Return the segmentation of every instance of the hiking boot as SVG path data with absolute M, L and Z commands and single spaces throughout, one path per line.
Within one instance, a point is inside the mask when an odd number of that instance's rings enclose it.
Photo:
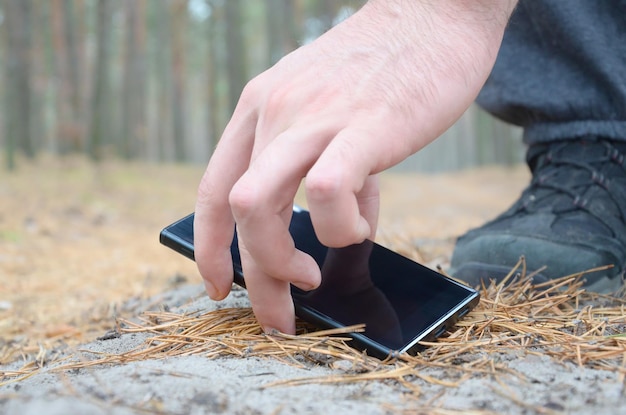
M 604 293 L 613 292 L 621 288 L 626 259 L 626 143 L 591 137 L 533 145 L 528 150 L 527 161 L 533 176 L 530 184 L 511 208 L 493 220 L 459 238 L 452 257 L 450 274 L 475 286 L 483 282 L 488 285 L 490 279 L 501 280 L 510 272 L 521 256 L 525 256 L 529 273 L 546 266 L 533 280 L 537 283 L 611 264 L 613 268 L 586 274 L 584 285 L 587 290 Z

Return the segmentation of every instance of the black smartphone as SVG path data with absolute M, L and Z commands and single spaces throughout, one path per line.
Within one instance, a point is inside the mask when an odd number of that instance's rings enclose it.
M 313 257 L 322 271 L 322 284 L 313 291 L 304 291 L 292 286 L 292 295 L 297 316 L 322 329 L 344 327 L 356 324 L 365 324 L 364 332 L 350 333 L 352 347 L 382 359 L 400 353 L 415 354 L 424 347 L 419 342 L 435 340 L 478 303 L 479 295 L 477 291 L 453 280 L 369 240 L 362 243 L 342 248 L 327 248 L 317 240 L 308 211 L 295 206 L 289 229 L 297 248 Z M 160 242 L 194 261 L 193 230 L 194 213 L 166 227 L 160 234 Z M 235 284 L 245 287 L 236 233 L 231 248 Z

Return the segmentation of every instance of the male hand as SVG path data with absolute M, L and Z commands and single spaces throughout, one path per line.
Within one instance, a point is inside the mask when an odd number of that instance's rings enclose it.
M 236 221 L 243 269 L 252 307 L 263 329 L 294 333 L 295 325 L 290 283 L 305 291 L 320 285 L 320 270 L 312 258 L 296 249 L 288 231 L 295 193 L 304 178 L 308 206 L 316 233 L 321 242 L 330 247 L 342 247 L 374 237 L 378 210 L 378 190 L 375 175 L 416 152 L 451 126 L 474 100 L 492 67 L 514 2 L 501 0 L 455 0 L 421 1 L 371 0 L 362 9 L 312 43 L 297 49 L 247 85 L 215 151 L 199 186 L 195 219 L 195 258 L 210 297 L 217 300 L 226 297 L 232 284 L 233 270 L 229 248 Z

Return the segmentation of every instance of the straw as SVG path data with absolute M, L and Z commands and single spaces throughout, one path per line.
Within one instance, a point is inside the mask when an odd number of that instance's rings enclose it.
M 269 384 L 264 387 L 297 385 L 305 383 L 347 383 L 380 380 L 394 380 L 419 395 L 419 388 L 411 381 L 416 379 L 433 384 L 452 387 L 472 376 L 521 375 L 489 358 L 492 354 L 509 353 L 522 353 L 545 355 L 561 362 L 573 362 L 581 366 L 617 372 L 623 379 L 626 375 L 626 301 L 620 298 L 586 292 L 582 287 L 584 275 L 597 269 L 534 285 L 522 259 L 501 284 L 492 283 L 481 288 L 481 300 L 478 306 L 457 323 L 455 329 L 436 341 L 423 343 L 426 348 L 415 357 L 404 354 L 380 361 L 350 347 L 347 332 L 363 331 L 363 325 L 334 330 L 314 331 L 310 325 L 298 321 L 298 335 L 292 336 L 278 333 L 264 334 L 250 308 L 226 308 L 208 312 L 178 313 L 167 311 L 146 311 L 137 320 L 119 319 L 116 326 L 119 334 L 144 333 L 151 335 L 144 344 L 130 351 L 117 354 L 106 354 L 80 350 L 81 357 L 53 364 L 42 356 L 18 370 L 0 372 L 0 384 L 22 380 L 37 373 L 44 365 L 55 371 L 60 371 L 154 359 L 160 359 L 191 355 L 200 355 L 210 359 L 228 357 L 237 358 L 262 357 L 301 367 L 311 363 L 329 366 L 335 372 L 330 376 L 283 380 Z M 425 374 L 425 368 L 445 369 L 445 376 Z

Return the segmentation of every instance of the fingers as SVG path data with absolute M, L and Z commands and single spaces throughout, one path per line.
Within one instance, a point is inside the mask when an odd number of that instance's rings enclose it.
M 196 209 L 195 229 L 196 260 L 210 296 L 216 300 L 226 296 L 232 283 L 232 266 L 230 248 L 236 220 L 243 269 L 250 298 L 257 318 L 266 331 L 277 330 L 291 334 L 295 331 L 293 305 L 289 288 L 291 283 L 306 291 L 319 286 L 321 277 L 318 265 L 310 256 L 296 249 L 289 231 L 293 199 L 303 177 L 307 176 L 307 194 L 315 228 L 321 241 L 328 246 L 344 246 L 374 237 L 378 212 L 378 186 L 375 176 L 370 176 L 373 154 L 365 145 L 357 145 L 354 131 L 344 130 L 335 136 L 332 126 L 307 124 L 307 129 L 294 126 L 270 140 L 265 141 L 255 136 L 254 127 L 256 120 L 252 119 L 247 123 L 229 125 L 201 182 Z
M 255 214 L 247 215 L 243 218 L 237 215 L 239 241 L 243 241 L 250 256 L 254 258 L 255 268 L 274 279 L 292 283 L 303 290 L 310 290 L 318 286 L 320 282 L 320 273 L 317 264 L 309 255 L 297 250 L 288 229 L 291 211 L 288 215 L 279 213 L 260 217 Z M 248 269 L 244 265 L 243 269 L 247 286 L 251 277 L 248 273 Z M 267 301 L 275 301 L 270 296 Z M 236 212 L 241 208 L 233 208 Z
M 379 184 L 377 175 L 371 175 L 366 178 L 363 188 L 355 196 L 360 214 L 368 224 L 370 228 L 370 234 L 368 235 L 368 239 L 374 240 L 376 235 L 377 226 L 379 214 L 380 202 Z
M 330 247 L 341 247 L 360 242 L 367 238 L 373 239 L 375 235 L 379 204 L 379 196 L 377 178 L 371 174 L 379 150 L 367 144 L 372 141 L 365 139 L 354 130 L 344 129 L 332 141 L 308 173 L 305 184 L 306 195 L 312 220 L 318 239 L 324 244 Z
M 332 137 L 328 129 L 320 125 L 302 131 L 295 126 L 276 137 L 263 148 L 256 146 L 254 160 L 232 189 L 229 196 L 230 207 L 236 221 L 242 265 L 250 300 L 257 320 L 267 333 L 276 330 L 291 334 L 295 333 L 295 321 L 294 308 L 290 290 L 290 282 L 304 290 L 313 289 L 320 284 L 321 274 L 317 263 L 308 255 L 296 249 L 289 231 L 294 196 L 304 175 L 323 149 L 324 143 L 315 146 L 308 143 L 311 136 Z
M 290 282 L 302 289 L 309 290 L 318 286 L 320 281 L 319 267 L 310 256 L 296 249 L 294 242 L 288 230 L 292 212 L 293 199 L 303 176 L 322 150 L 324 146 L 305 145 L 312 140 L 306 140 L 311 135 L 323 136 L 329 134 L 323 127 L 315 129 L 302 130 L 293 128 L 275 138 L 258 156 L 247 171 L 234 186 L 230 194 L 230 204 L 237 223 L 239 239 L 245 242 L 246 249 L 255 261 L 256 267 L 267 275 L 277 279 Z
M 284 280 L 275 278 L 260 268 L 257 262 L 250 253 L 242 239 L 239 239 L 239 246 L 245 277 L 248 294 L 255 316 L 265 333 L 271 333 L 275 330 L 284 333 L 291 334 L 295 334 L 295 315 L 289 282 Z
M 233 281 L 233 270 L 230 249 L 234 231 L 234 222 L 228 202 L 228 196 L 235 183 L 248 167 L 253 146 L 256 117 L 253 112 L 246 112 L 238 107 L 226 129 L 209 163 L 199 186 L 195 210 L 194 227 L 194 243 L 195 259 L 200 273 L 204 279 L 207 292 L 212 299 L 217 300 L 223 299 L 229 292 Z

